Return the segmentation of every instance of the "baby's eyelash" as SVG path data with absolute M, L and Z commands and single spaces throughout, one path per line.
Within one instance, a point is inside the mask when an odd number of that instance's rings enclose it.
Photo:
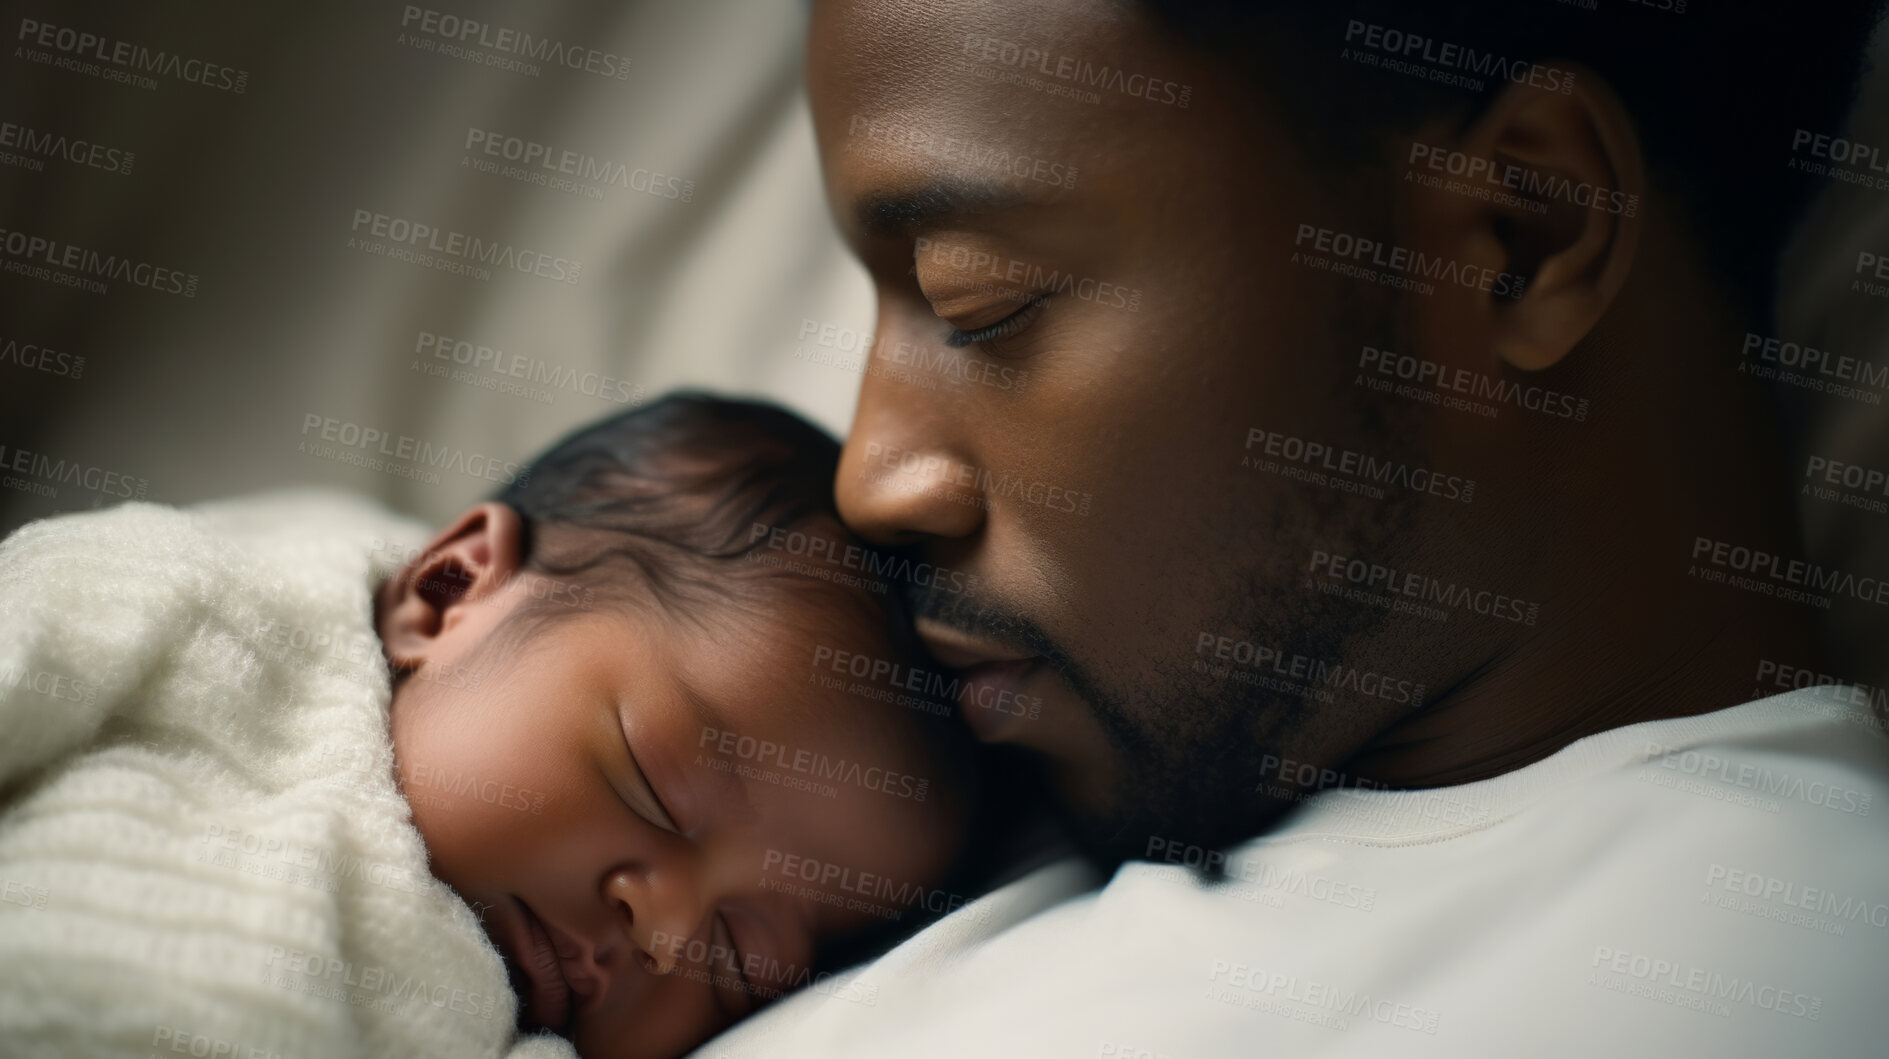
M 626 800 L 630 802 L 632 810 L 647 819 L 656 827 L 674 834 L 681 834 L 680 829 L 673 815 L 638 760 L 625 729 L 624 742 L 635 784 L 632 798 Z M 648 804 L 641 806 L 635 803 L 646 799 Z
M 1009 316 L 995 324 L 969 331 L 953 328 L 946 337 L 946 345 L 957 348 L 1001 338 L 1017 333 L 1031 322 L 1049 296 L 1047 293 L 1034 295 L 1025 305 Z

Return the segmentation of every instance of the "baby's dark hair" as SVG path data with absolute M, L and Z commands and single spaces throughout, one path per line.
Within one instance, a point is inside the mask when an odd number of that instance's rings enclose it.
M 837 441 L 790 411 L 766 403 L 681 391 L 574 431 L 534 458 L 524 474 L 493 498 L 519 512 L 525 527 L 521 549 L 526 567 L 551 578 L 582 584 L 586 601 L 608 607 L 658 606 L 667 619 L 696 624 L 731 607 L 748 611 L 784 590 L 813 592 L 827 605 L 871 608 L 882 622 L 896 616 L 899 601 L 893 593 L 875 601 L 860 590 L 843 592 L 815 577 L 789 571 L 785 556 L 768 554 L 777 529 L 848 538 L 831 496 L 841 447 Z M 526 605 L 517 617 L 534 626 L 571 610 L 541 599 Z

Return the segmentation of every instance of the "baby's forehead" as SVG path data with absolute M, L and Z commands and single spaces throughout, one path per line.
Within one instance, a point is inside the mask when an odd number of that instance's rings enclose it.
M 791 662 L 798 669 L 837 650 L 888 658 L 914 655 L 915 639 L 904 617 L 893 604 L 859 589 L 834 585 L 804 577 L 774 576 L 757 586 L 744 611 L 753 653 Z
M 900 635 L 885 607 L 830 590 L 787 592 L 746 612 L 743 622 L 723 635 L 702 636 L 686 649 L 680 675 L 698 699 L 701 709 L 720 729 L 773 740 L 777 747 L 803 756 L 846 753 L 886 768 L 911 768 L 930 761 L 942 744 L 947 726 L 956 724 L 952 704 L 936 693 L 948 676 L 913 650 L 914 638 Z

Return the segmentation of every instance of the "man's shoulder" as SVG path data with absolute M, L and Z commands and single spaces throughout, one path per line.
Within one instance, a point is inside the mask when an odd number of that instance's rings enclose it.
M 1621 729 L 1616 740 L 1624 754 L 1620 767 L 1600 773 L 1563 795 L 1589 801 L 1613 801 L 1651 815 L 1680 841 L 1693 829 L 1722 830 L 1749 843 L 1786 843 L 1799 838 L 1817 843 L 1875 831 L 1889 791 L 1889 734 L 1865 697 L 1853 688 L 1820 686 L 1754 701 L 1713 714 Z
M 1828 686 L 1790 692 L 1699 715 L 1631 725 L 1583 738 L 1545 759 L 1487 780 L 1455 786 L 1415 790 L 1333 790 L 1320 795 L 1255 844 L 1309 837 L 1327 837 L 1369 845 L 1396 846 L 1441 842 L 1489 831 L 1496 840 L 1535 834 L 1541 816 L 1562 809 L 1573 811 L 1594 840 L 1611 843 L 1662 832 L 1679 840 L 1723 824 L 1753 842 L 1805 835 L 1821 838 L 1873 825 L 1889 794 L 1889 735 L 1865 689 Z
M 1553 784 L 1513 784 L 1524 796 L 1492 798 L 1492 822 L 1440 843 L 1433 866 L 1478 874 L 1490 888 L 1521 884 L 1578 920 L 1619 922 L 1645 911 L 1647 933 L 1728 940 L 1744 935 L 1727 927 L 1765 919 L 1757 934 L 1765 947 L 1807 943 L 1817 931 L 1877 933 L 1889 924 L 1889 851 L 1879 839 L 1889 797 L 1889 742 L 1868 704 L 1842 688 L 1795 691 L 1695 717 L 1630 726 L 1571 747 Z M 1698 914 L 1697 909 L 1744 910 L 1728 922 L 1720 913 Z M 1777 922 L 1804 928 L 1776 935 Z

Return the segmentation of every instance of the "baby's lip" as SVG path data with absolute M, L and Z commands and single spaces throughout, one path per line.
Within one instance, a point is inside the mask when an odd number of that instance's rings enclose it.
M 573 990 L 564 973 L 563 964 L 543 921 L 517 895 L 510 895 L 515 911 L 513 927 L 513 959 L 528 984 L 524 1000 L 526 1011 L 531 1021 L 540 1027 L 564 1034 L 573 1017 Z
M 597 996 L 607 992 L 608 978 L 600 973 L 593 962 L 596 950 L 582 943 L 547 920 L 539 919 L 540 924 L 545 930 L 557 957 L 562 975 L 577 1001 L 576 1008 L 580 1011 L 588 1007 Z

